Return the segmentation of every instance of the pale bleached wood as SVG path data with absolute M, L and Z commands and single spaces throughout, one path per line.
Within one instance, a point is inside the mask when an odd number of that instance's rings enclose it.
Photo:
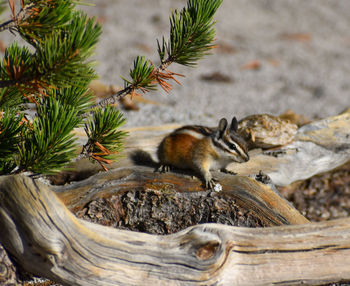
M 275 185 L 284 186 L 299 180 L 303 180 L 320 173 L 329 171 L 345 163 L 350 160 L 350 138 L 349 134 L 350 126 L 350 112 L 348 111 L 341 114 L 313 122 L 298 129 L 295 140 L 286 146 L 272 150 L 265 151 L 258 149 L 250 150 L 250 160 L 245 163 L 232 163 L 226 168 L 242 175 L 248 175 L 257 174 L 260 170 L 269 175 Z M 169 133 L 178 126 L 169 125 L 160 127 L 140 128 L 130 129 L 130 135 L 127 139 L 125 151 L 126 157 L 137 149 L 140 149 L 149 153 L 155 162 L 157 162 L 156 149 L 159 143 L 165 135 Z M 132 164 L 128 159 L 116 163 L 114 167 L 129 166 Z
M 248 174 L 253 173 L 262 168 L 264 172 L 268 174 L 272 180 L 276 185 L 284 186 L 296 181 L 306 179 L 321 173 L 326 172 L 344 164 L 350 160 L 350 112 L 345 112 L 339 115 L 312 122 L 298 129 L 294 142 L 276 150 L 258 153 L 248 162 L 243 164 L 231 164 L 231 168 L 235 169 L 242 174 Z M 268 155 L 273 153 L 276 157 Z
M 337 220 L 328 222 L 260 229 L 240 228 L 214 224 L 197 225 L 175 234 L 166 236 L 157 236 L 114 229 L 79 220 L 74 216 L 49 188 L 26 177 L 18 176 L 0 177 L 0 242 L 15 258 L 28 271 L 67 285 L 266 285 L 277 284 L 290 285 L 304 283 L 309 285 L 350 279 L 350 219 Z

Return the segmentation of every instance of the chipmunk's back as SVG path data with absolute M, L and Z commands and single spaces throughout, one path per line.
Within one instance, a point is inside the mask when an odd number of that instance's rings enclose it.
M 196 148 L 196 146 L 200 140 L 204 139 L 213 132 L 211 128 L 206 127 L 197 125 L 191 126 L 185 126 L 180 128 L 176 130 L 166 137 L 164 139 L 161 143 L 158 148 L 158 157 L 160 161 L 164 164 L 169 164 L 175 167 L 182 168 L 191 168 L 193 165 L 193 153 Z

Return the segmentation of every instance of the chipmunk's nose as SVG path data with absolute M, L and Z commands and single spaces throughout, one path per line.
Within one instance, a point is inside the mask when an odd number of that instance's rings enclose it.
M 246 155 L 245 153 L 243 157 L 245 162 L 249 161 L 250 158 L 247 152 Z

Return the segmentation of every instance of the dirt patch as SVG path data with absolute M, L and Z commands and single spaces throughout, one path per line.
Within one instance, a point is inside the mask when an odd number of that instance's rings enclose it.
M 295 208 L 299 210 L 305 217 L 312 221 L 321 221 L 339 218 L 348 217 L 350 216 L 350 162 L 333 171 L 318 175 L 304 181 L 295 183 L 283 188 L 279 188 L 279 190 L 284 197 L 293 204 Z

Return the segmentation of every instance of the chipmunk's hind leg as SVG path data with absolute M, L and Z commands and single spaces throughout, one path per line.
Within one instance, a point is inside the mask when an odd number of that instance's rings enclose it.
M 164 173 L 169 172 L 171 170 L 171 166 L 169 165 L 161 164 L 157 169 L 156 167 L 155 172 Z
M 237 173 L 233 171 L 227 170 L 226 168 L 222 168 L 221 170 L 220 168 L 220 172 L 233 175 L 237 175 Z

